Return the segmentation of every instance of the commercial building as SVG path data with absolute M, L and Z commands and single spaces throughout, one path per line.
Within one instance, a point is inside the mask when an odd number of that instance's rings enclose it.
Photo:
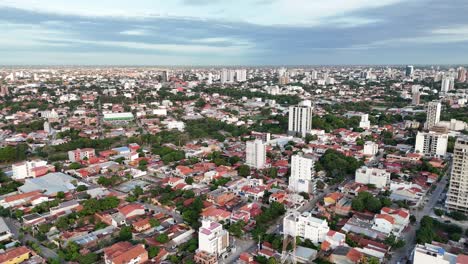
M 405 72 L 406 77 L 411 77 L 413 75 L 414 71 L 414 66 L 412 65 L 407 65 L 405 71 Z
M 302 102 L 297 106 L 289 106 L 289 117 L 288 130 L 288 134 L 293 135 L 297 135 L 305 137 L 308 132 L 312 129 L 312 119 L 313 109 L 311 101 L 307 100 Z
M 35 160 L 31 161 L 27 161 L 16 163 L 12 165 L 12 174 L 13 172 L 12 178 L 15 180 L 19 180 L 28 178 L 32 178 L 44 175 L 45 174 L 50 170 L 50 171 L 54 171 L 54 166 L 49 165 L 48 167 L 47 162 L 48 161 L 38 160 Z
M 293 155 L 291 159 L 291 175 L 289 179 L 289 189 L 292 191 L 300 193 L 300 192 L 311 193 L 315 192 L 315 186 L 314 182 L 312 178 L 313 178 L 315 174 L 315 170 L 314 166 L 315 164 L 315 160 L 313 156 L 300 154 L 301 155 Z
M 463 212 L 468 214 L 468 136 L 459 136 L 456 141 L 453 154 L 452 161 L 451 173 L 449 189 L 447 193 L 446 206 L 449 210 L 455 210 Z
M 416 137 L 415 148 L 415 152 L 420 153 L 426 156 L 433 157 L 443 157 L 446 155 L 448 142 L 448 134 L 429 131 L 431 132 L 418 132 Z
M 124 112 L 122 113 L 104 113 L 104 121 L 132 121 L 134 118 L 133 114 L 129 112 Z
M 371 184 L 375 185 L 376 188 L 382 188 L 389 184 L 390 180 L 390 173 L 383 169 L 374 168 L 370 168 L 365 166 L 362 167 L 357 169 L 355 173 L 355 182 L 363 184 Z
M 257 169 L 261 169 L 265 167 L 266 159 L 266 144 L 261 140 L 257 139 L 255 140 L 246 142 L 246 165 L 253 167 Z
M 426 118 L 425 129 L 430 129 L 434 126 L 440 121 L 441 107 L 441 103 L 437 101 L 433 101 L 428 103 L 426 111 L 427 116 Z
M 317 218 L 312 216 L 310 212 L 305 212 L 301 214 L 298 212 L 291 212 L 283 218 L 283 230 L 284 234 L 294 237 L 300 237 L 304 239 L 310 239 L 314 244 L 319 243 L 324 241 L 330 229 L 328 226 L 327 220 Z
M 198 236 L 199 242 L 199 251 L 203 251 L 209 254 L 215 254 L 217 257 L 226 252 L 229 245 L 229 233 L 225 230 L 224 230 L 222 225 L 217 222 L 212 221 L 204 219 L 206 220 L 202 220 L 202 225 L 199 230 Z
M 72 183 L 77 181 L 76 179 L 66 174 L 59 172 L 55 173 L 49 173 L 41 177 L 32 179 L 26 179 L 24 185 L 19 187 L 18 189 L 20 193 L 25 193 L 35 191 L 43 191 L 45 195 L 55 196 L 58 192 L 62 192 L 67 193 L 76 188 Z

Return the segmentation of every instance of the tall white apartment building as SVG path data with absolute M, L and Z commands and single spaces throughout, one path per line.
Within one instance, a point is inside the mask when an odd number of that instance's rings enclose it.
M 430 129 L 434 126 L 440 121 L 441 107 L 441 103 L 437 101 L 431 101 L 433 102 L 429 102 L 427 106 L 426 113 L 427 114 L 425 126 L 426 129 Z
M 289 179 L 289 188 L 290 190 L 298 193 L 303 192 L 307 193 L 311 193 L 315 192 L 315 185 L 313 179 L 315 172 L 314 166 L 315 164 L 315 159 L 310 155 L 293 155 L 291 161 L 291 175 Z
M 258 168 L 256 169 L 261 169 L 265 167 L 266 159 L 266 145 L 262 140 L 258 139 L 255 140 L 246 142 L 246 164 L 251 167 Z
M 371 184 L 375 185 L 376 188 L 382 188 L 389 184 L 390 180 L 390 173 L 383 169 L 374 168 L 370 168 L 366 166 L 362 166 L 362 167 L 357 169 L 355 173 L 355 182 L 363 184 Z
M 236 78 L 237 82 L 245 82 L 247 79 L 247 70 L 245 69 L 238 69 L 240 70 L 236 70 Z
M 373 156 L 377 154 L 378 152 L 378 144 L 374 142 L 370 141 L 366 141 L 363 148 L 363 154 L 369 156 Z
M 449 189 L 447 193 L 446 206 L 449 210 L 455 210 L 463 212 L 468 214 L 468 136 L 461 136 L 456 139 L 452 160 L 451 175 Z
M 312 129 L 312 119 L 313 109 L 311 101 L 307 100 L 302 102 L 297 106 L 289 106 L 289 113 L 288 134 L 293 135 L 297 135 L 305 137 L 308 132 Z
M 415 147 L 415 151 L 430 157 L 444 157 L 446 154 L 448 142 L 448 134 L 439 133 L 431 131 L 427 132 L 418 132 L 416 138 Z
M 199 242 L 199 250 L 207 252 L 210 254 L 214 254 L 218 256 L 225 252 L 229 246 L 229 234 L 223 227 L 220 223 L 209 220 L 202 220 L 202 225 L 199 230 L 198 236 Z
M 441 87 L 441 91 L 442 93 L 446 93 L 451 90 L 454 89 L 454 84 L 455 80 L 453 76 L 445 76 L 442 78 Z
M 235 71 L 230 69 L 223 69 L 221 72 L 220 77 L 221 83 L 230 83 L 234 82 L 235 78 Z
M 359 127 L 365 129 L 369 129 L 370 127 L 370 122 L 368 118 L 368 114 L 363 114 L 362 113 L 360 122 Z
M 312 216 L 310 212 L 305 212 L 301 214 L 298 212 L 291 212 L 283 218 L 283 230 L 284 234 L 289 235 L 293 237 L 300 237 L 304 239 L 310 239 L 314 243 L 319 243 L 324 241 L 330 229 L 328 225 L 327 220 L 317 218 Z
M 311 71 L 311 79 L 314 80 L 318 79 L 318 72 L 316 70 L 312 70 L 314 71 Z
M 18 180 L 23 179 L 35 177 L 35 174 L 34 169 L 36 168 L 43 167 L 47 166 L 47 161 L 39 160 L 35 160 L 31 161 L 27 161 L 16 163 L 12 165 L 12 173 L 13 173 L 12 177 L 14 180 Z

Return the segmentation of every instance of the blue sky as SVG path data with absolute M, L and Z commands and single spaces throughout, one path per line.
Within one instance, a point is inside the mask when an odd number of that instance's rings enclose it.
M 61 0 L 0 0 L 0 30 L 2 34 L 0 41 L 0 64 L 115 65 L 291 65 L 306 64 L 311 65 L 328 64 L 468 64 L 468 1 L 464 0 L 238 0 L 92 0 L 69 1 Z

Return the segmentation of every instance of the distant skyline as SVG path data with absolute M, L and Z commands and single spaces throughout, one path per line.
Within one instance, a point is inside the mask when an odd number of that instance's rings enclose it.
M 73 1 L 53 0 L 0 0 L 0 29 L 3 34 L 0 40 L 0 65 L 183 65 L 187 66 L 220 65 L 352 65 L 419 64 L 468 64 L 468 0 L 437 1 L 429 0 L 333 0 L 322 1 L 304 0 L 242 0 L 234 1 L 212 0 L 138 0 L 134 1 L 88 0 Z

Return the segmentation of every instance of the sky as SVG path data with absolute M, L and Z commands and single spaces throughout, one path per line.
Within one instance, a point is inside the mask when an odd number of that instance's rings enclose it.
M 0 64 L 5 65 L 231 65 L 275 65 L 400 64 L 468 64 L 468 0 L 246 0 L 81 0 L 77 1 L 55 0 L 0 0 Z

